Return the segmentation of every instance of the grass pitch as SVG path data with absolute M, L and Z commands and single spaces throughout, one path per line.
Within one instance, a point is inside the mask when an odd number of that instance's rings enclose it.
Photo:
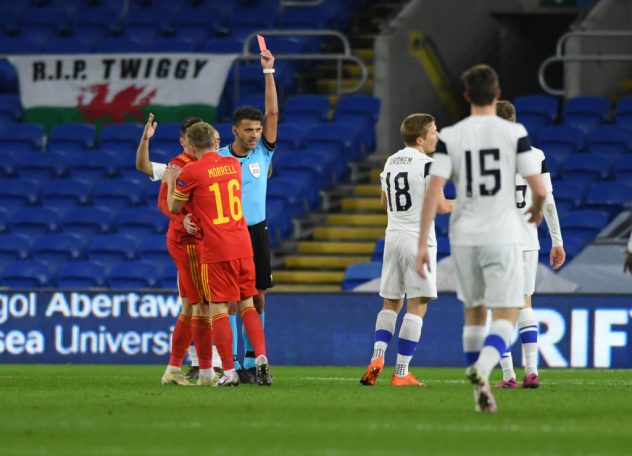
M 560 455 L 632 455 L 632 371 L 592 370 L 542 370 L 539 390 L 495 390 L 500 410 L 494 415 L 475 413 L 471 388 L 464 378 L 462 369 L 414 368 L 412 372 L 432 385 L 429 389 L 395 388 L 389 386 L 391 370 L 387 369 L 374 387 L 361 387 L 357 384 L 364 368 L 304 367 L 273 367 L 274 384 L 270 388 L 247 385 L 222 389 L 194 387 L 160 386 L 163 366 L 143 366 L 5 365 L 0 367 L 0 455 L 142 455 L 213 454 L 233 456 L 242 455 L 502 455 L 537 456 Z

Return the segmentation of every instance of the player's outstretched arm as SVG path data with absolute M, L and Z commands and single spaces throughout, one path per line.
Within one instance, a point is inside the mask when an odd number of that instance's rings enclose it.
M 154 115 L 150 113 L 143 132 L 136 154 L 136 169 L 145 174 L 150 178 L 154 176 L 153 169 L 149 156 L 149 141 L 153 136 L 157 127 L 157 122 L 154 122 Z
M 425 195 L 422 209 L 419 241 L 417 261 L 417 270 L 421 277 L 425 278 L 426 274 L 426 268 L 430 272 L 430 259 L 427 245 L 430 226 L 436 215 L 439 202 L 446 182 L 445 178 L 433 175 L 430 179 Z
M 272 144 L 276 142 L 277 136 L 277 129 L 279 114 L 277 91 L 273 72 L 275 59 L 269 49 L 261 51 L 261 64 L 264 72 L 265 84 L 265 111 L 263 121 L 263 136 L 267 142 Z

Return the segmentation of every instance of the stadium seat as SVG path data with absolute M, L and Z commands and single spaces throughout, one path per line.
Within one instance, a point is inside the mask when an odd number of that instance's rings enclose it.
M 29 152 L 24 153 L 17 157 L 14 163 L 16 172 L 20 178 L 41 184 L 53 179 L 61 177 L 65 172 L 65 164 L 63 159 L 57 154 L 49 152 Z
M 279 199 L 266 199 L 266 217 L 270 235 L 271 246 L 274 246 L 283 240 L 291 236 L 292 232 L 292 223 L 290 218 L 287 214 L 287 210 L 288 206 L 287 201 Z
M 95 126 L 90 124 L 82 123 L 72 123 L 68 124 L 60 124 L 53 127 L 48 138 L 48 150 L 71 151 L 82 151 L 93 148 L 95 144 Z
M 2 233 L 0 236 L 0 269 L 5 265 L 9 263 L 27 259 L 30 255 L 30 251 L 32 243 L 32 239 L 28 236 L 18 233 Z
M 610 157 L 599 154 L 582 154 L 568 157 L 561 163 L 561 174 L 564 180 L 586 184 L 608 177 L 612 160 Z
M 89 204 L 92 186 L 84 181 L 75 179 L 63 179 L 48 182 L 43 187 L 41 193 L 42 204 L 46 207 L 51 208 L 64 209 L 77 207 Z
M 297 189 L 294 181 L 290 179 L 275 176 L 269 180 L 267 190 L 267 198 L 278 198 L 287 202 L 288 206 L 288 215 L 293 218 L 298 218 L 303 216 L 309 209 L 308 196 Z
M 176 123 L 169 123 L 165 124 L 162 124 L 157 128 L 153 137 L 151 140 L 150 149 L 150 158 L 154 161 L 160 161 L 155 159 L 154 152 L 155 149 L 160 149 L 164 151 L 168 151 L 169 155 L 168 159 L 172 158 L 182 151 L 182 147 L 179 143 L 180 131 L 180 125 Z
M 365 155 L 372 153 L 375 149 L 376 144 L 375 139 L 375 125 L 379 119 L 380 107 L 380 99 L 376 97 L 364 95 L 362 96 L 349 96 L 341 97 L 336 104 L 332 121 L 338 124 L 349 126 L 355 130 L 360 137 L 365 138 L 364 144 L 366 148 Z M 353 157 L 358 157 L 355 153 Z
M 632 129 L 632 96 L 628 96 L 620 100 L 617 104 L 615 112 L 615 121 L 617 125 L 625 128 Z
M 233 13 L 229 20 L 228 32 L 231 38 L 245 38 L 256 30 L 266 30 L 274 27 L 277 11 L 265 8 L 240 8 Z
M 281 123 L 278 125 L 276 147 L 275 155 L 279 152 L 293 151 L 305 148 L 305 130 L 296 125 L 288 123 Z
M 59 230 L 59 221 L 60 217 L 58 212 L 47 208 L 36 208 L 30 207 L 15 211 L 11 218 L 11 230 L 16 233 L 20 233 L 32 236 L 53 233 Z
M 213 126 L 218 132 L 220 136 L 220 141 L 224 144 L 232 143 L 234 139 L 234 135 L 232 131 L 233 124 L 228 122 L 218 122 Z
M 169 263 L 173 261 L 168 251 L 167 250 L 166 239 L 165 235 L 152 235 L 144 238 L 140 243 L 137 249 L 137 253 L 140 259 L 155 265 L 158 269 L 162 270 Z
M 200 4 L 200 8 L 187 7 L 176 14 L 173 24 L 173 27 L 176 37 L 188 39 L 196 43 L 200 43 L 210 36 L 214 36 L 225 24 L 222 12 L 218 8 L 211 4 Z
M 297 154 L 281 156 L 274 163 L 275 170 L 279 171 L 280 175 L 284 176 L 287 171 L 295 171 L 299 170 L 306 171 L 312 174 L 310 181 L 317 182 L 321 189 L 330 190 L 336 181 L 336 172 L 332 165 L 332 154 L 328 154 L 326 163 L 323 156 L 307 150 Z
M 632 182 L 632 155 L 624 155 L 615 159 L 612 168 L 612 173 L 616 179 L 625 182 Z
M 4 179 L 0 181 L 0 207 L 8 209 L 13 209 L 36 205 L 39 201 L 40 187 L 39 183 L 33 181 L 18 179 Z
M 143 132 L 143 126 L 138 124 L 122 123 L 108 125 L 103 128 L 99 141 L 99 149 L 109 149 L 127 152 L 131 150 L 135 152 Z
M 156 208 L 134 208 L 132 209 L 124 209 L 120 211 L 117 222 L 118 231 L 127 234 L 141 238 L 143 237 L 157 235 L 166 233 L 170 219 Z
M 120 209 L 144 204 L 145 199 L 144 184 L 138 180 L 126 178 L 104 180 L 97 183 L 94 189 L 92 198 L 95 206 L 103 206 Z
M 581 96 L 573 98 L 567 100 L 564 109 L 563 123 L 567 125 L 571 125 L 579 128 L 586 133 L 590 132 L 593 128 L 607 121 L 610 111 L 610 102 L 606 97 L 588 96 Z
M 382 262 L 383 258 L 384 249 L 385 243 L 385 238 L 381 238 L 376 241 L 376 242 L 374 250 L 372 254 L 371 261 L 374 262 Z
M 159 279 L 160 287 L 165 289 L 178 290 L 178 284 L 177 280 L 178 276 L 178 272 L 175 263 L 171 262 L 164 267 L 160 274 Z
M 5 125 L 0 131 L 0 148 L 24 152 L 33 151 L 41 151 L 43 146 L 44 134 L 44 129 L 41 125 L 30 123 L 15 123 Z
M 310 169 L 296 168 L 283 170 L 277 174 L 278 169 L 274 167 L 273 176 L 279 176 L 294 183 L 294 187 L 299 194 L 303 195 L 307 198 L 309 210 L 316 210 L 320 204 L 320 195 L 319 190 L 322 188 L 318 180 L 317 182 L 317 174 Z
M 309 126 L 321 123 L 328 122 L 330 103 L 328 98 L 323 95 L 297 95 L 288 98 L 285 108 L 285 116 L 286 122 L 303 126 Z
M 351 138 L 350 130 L 342 125 L 316 125 L 308 130 L 305 135 L 307 147 L 306 151 L 322 156 L 321 160 L 329 167 L 334 167 L 337 177 L 341 182 L 348 173 L 347 162 L 352 159 L 359 158 L 360 150 Z
M 66 11 L 60 8 L 49 7 L 43 8 L 30 8 L 20 21 L 19 24 L 21 35 L 27 36 L 34 41 L 43 44 L 55 35 L 63 32 L 67 33 L 69 29 L 68 18 Z
M 112 231 L 115 220 L 115 211 L 109 208 L 99 207 L 84 207 L 82 208 L 72 209 L 63 215 L 60 222 L 63 233 L 73 233 L 87 237 Z
M 189 53 L 196 52 L 198 46 L 192 39 L 173 37 L 168 38 L 158 38 L 152 41 L 148 48 L 148 52 L 163 53 Z
M 142 53 L 145 49 L 145 44 L 138 38 L 126 36 L 121 37 L 109 37 L 103 38 L 96 42 L 95 49 L 96 53 Z
M 83 151 L 67 152 L 62 159 L 64 161 L 66 172 L 70 177 L 88 182 L 95 183 L 114 176 L 118 174 L 121 167 L 121 162 L 125 157 L 120 153 L 109 153 L 108 151 L 96 150 L 85 150 Z
M 585 135 L 583 131 L 571 126 L 565 125 L 543 127 L 540 131 L 538 136 L 537 147 L 541 148 L 547 156 L 556 155 L 561 155 L 565 156 L 583 149 Z
M 19 54 L 38 54 L 42 48 L 42 45 L 27 37 L 21 37 L 0 37 L 0 54 L 4 55 Z
M 613 182 L 594 183 L 590 188 L 586 197 L 585 205 L 589 208 L 607 210 L 612 216 L 625 208 L 632 206 L 632 186 L 630 182 L 627 183 Z
M 250 95 L 245 95 L 241 96 L 236 100 L 235 107 L 252 106 L 258 109 L 262 112 L 265 112 L 265 94 L 252 94 Z
M 99 40 L 109 34 L 114 25 L 118 23 L 120 18 L 120 11 L 113 8 L 105 7 L 99 7 L 95 8 L 80 8 L 73 20 L 73 34 L 91 42 Z
M 33 244 L 31 251 L 34 259 L 44 261 L 48 263 L 51 270 L 55 271 L 64 263 L 69 261 L 81 259 L 84 255 L 85 243 L 85 239 L 78 235 L 63 233 L 55 233 L 51 234 L 45 234 L 36 238 Z
M 280 25 L 282 29 L 326 29 L 332 27 L 328 27 L 328 19 L 329 13 L 327 9 L 322 7 L 313 7 L 309 8 L 303 7 L 285 7 L 281 13 L 279 19 Z
M 137 40 L 145 47 L 155 39 L 160 34 L 162 30 L 171 23 L 172 14 L 166 14 L 162 8 L 158 7 L 157 8 L 131 9 L 124 20 L 124 25 L 126 36 Z
M 553 183 L 553 195 L 555 199 L 556 207 L 559 214 L 562 214 L 571 210 L 581 207 L 583 204 L 586 191 L 586 186 L 578 182 L 561 181 Z
M 19 95 L 9 94 L 0 94 L 0 128 L 5 124 L 9 124 L 13 123 L 18 122 L 22 114 L 22 107 Z
M 618 126 L 610 125 L 605 126 L 599 126 L 589 133 L 587 137 L 586 144 L 589 152 L 610 155 L 617 155 L 632 151 L 632 130 Z
M 93 236 L 88 246 L 88 257 L 92 260 L 102 263 L 106 268 L 110 268 L 114 265 L 123 262 L 136 258 L 136 251 L 138 243 L 138 238 L 127 234 L 106 234 Z
M 200 51 L 203 52 L 209 53 L 228 54 L 241 54 L 243 50 L 244 41 L 240 39 L 224 38 L 212 38 L 202 43 Z
M 588 243 L 589 243 L 584 236 L 575 237 L 572 233 L 567 236 L 564 236 L 564 248 L 566 255 L 566 263 L 567 263 L 579 254 Z M 539 262 L 544 264 L 550 267 L 550 261 L 551 239 L 548 237 L 541 237 L 539 241 L 540 243 Z
M 44 52 L 50 54 L 76 54 L 89 53 L 93 52 L 94 47 L 91 42 L 78 37 L 55 37 L 47 40 L 44 44 Z
M 9 263 L 2 269 L 1 279 L 2 285 L 11 288 L 28 290 L 47 287 L 50 283 L 50 269 L 45 262 L 34 260 L 24 260 L 13 263 Z
M 10 224 L 9 222 L 11 217 L 12 211 L 10 211 L 6 208 L 4 207 L 0 207 L 0 233 L 5 233 L 9 231 L 10 231 Z
M 527 129 L 531 138 L 536 139 L 540 128 L 553 123 L 557 117 L 558 109 L 558 98 L 546 95 L 529 95 L 516 98 L 514 101 L 517 117 L 517 122 L 522 123 Z
M 369 262 L 365 263 L 360 263 L 349 265 L 345 272 L 342 284 L 342 289 L 346 291 L 352 290 L 357 286 L 381 276 L 382 266 L 382 262 Z
M 159 276 L 157 267 L 147 261 L 129 261 L 117 264 L 111 268 L 107 282 L 112 289 L 124 289 L 133 290 L 151 288 L 155 286 L 158 282 Z
M 593 238 L 608 224 L 609 218 L 608 212 L 599 210 L 582 209 L 582 210 L 570 211 L 562 216 L 560 222 L 563 234 L 565 240 L 569 235 L 577 237 L 580 237 L 586 241 Z
M 87 260 L 82 261 L 72 261 L 61 266 L 57 275 L 57 286 L 61 289 L 71 290 L 78 289 L 82 289 L 99 288 L 104 286 L 107 269 L 103 264 L 97 261 Z

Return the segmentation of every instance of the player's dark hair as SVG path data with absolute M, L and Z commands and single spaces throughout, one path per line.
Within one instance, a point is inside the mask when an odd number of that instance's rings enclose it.
M 486 106 L 492 103 L 499 89 L 499 79 L 495 70 L 488 65 L 484 64 L 480 64 L 472 67 L 463 73 L 461 79 L 464 85 L 465 90 L 469 96 L 472 104 L 479 106 Z
M 262 122 L 264 116 L 262 112 L 258 109 L 252 106 L 243 106 L 235 110 L 233 116 L 233 125 L 238 127 L 242 120 L 251 120 L 258 121 Z
M 404 119 L 400 127 L 400 131 L 404 144 L 408 146 L 415 146 L 417 138 L 420 137 L 425 138 L 428 132 L 430 125 L 435 121 L 434 117 L 428 114 L 416 113 L 408 116 Z
M 188 128 L 195 124 L 199 123 L 204 121 L 199 117 L 192 116 L 194 117 L 189 117 L 183 120 L 180 125 L 179 129 L 180 133 L 180 137 L 184 137 L 186 133 Z
M 186 137 L 189 144 L 193 147 L 200 150 L 210 150 L 215 148 L 214 128 L 209 124 L 205 122 L 199 122 L 194 124 L 186 130 Z
M 498 100 L 496 106 L 496 110 L 497 116 L 501 118 L 512 122 L 516 122 L 516 110 L 513 104 L 506 100 Z

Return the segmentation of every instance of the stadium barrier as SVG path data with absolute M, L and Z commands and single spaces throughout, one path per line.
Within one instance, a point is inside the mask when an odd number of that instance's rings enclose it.
M 100 363 L 165 364 L 168 358 L 170 336 L 179 310 L 177 295 L 170 291 L 127 292 L 114 291 L 91 292 L 45 290 L 0 292 L 0 363 Z M 381 305 L 381 299 L 375 294 L 270 293 L 266 306 L 266 328 L 269 358 L 274 365 L 365 365 L 371 354 L 375 316 Z M 629 295 L 538 295 L 534 297 L 534 311 L 540 323 L 540 366 L 563 367 L 632 368 L 632 301 Z M 462 307 L 454 295 L 446 294 L 430 304 L 424 323 L 421 341 L 412 363 L 417 366 L 464 366 L 461 345 Z M 387 353 L 387 362 L 393 363 L 396 347 L 395 339 Z M 514 358 L 520 360 L 520 344 L 513 344 Z

